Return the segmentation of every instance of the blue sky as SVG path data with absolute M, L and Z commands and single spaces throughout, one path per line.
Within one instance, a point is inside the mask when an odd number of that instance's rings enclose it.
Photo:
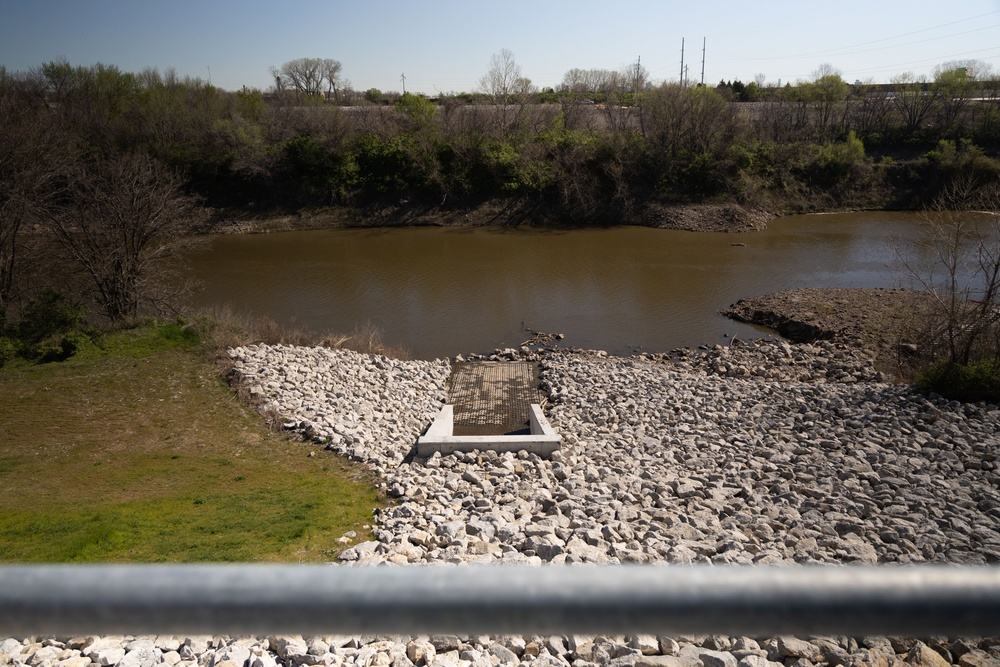
M 706 40 L 705 82 L 714 85 L 721 79 L 751 81 L 760 73 L 770 82 L 806 79 L 824 62 L 835 66 L 848 81 L 872 79 L 880 82 L 905 71 L 931 75 L 934 66 L 951 60 L 978 59 L 1000 71 L 1000 0 L 849 0 L 831 1 L 603 0 L 549 1 L 365 0 L 169 0 L 0 0 L 0 65 L 21 72 L 62 56 L 75 65 L 114 64 L 127 71 L 173 67 L 179 75 L 208 79 L 224 89 L 270 86 L 268 68 L 299 57 L 333 58 L 343 63 L 343 75 L 358 89 L 401 90 L 400 74 L 406 74 L 406 90 L 430 93 L 475 90 L 494 53 L 509 48 L 525 75 L 538 86 L 556 86 L 569 68 L 619 68 L 640 59 L 655 81 L 679 79 L 682 37 L 690 81 L 701 79 L 702 39 Z

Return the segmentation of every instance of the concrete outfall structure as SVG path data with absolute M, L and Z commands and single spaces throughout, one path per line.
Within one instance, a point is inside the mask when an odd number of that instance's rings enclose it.
M 559 448 L 562 438 L 553 429 L 545 417 L 539 404 L 531 404 L 529 410 L 530 434 L 524 435 L 479 435 L 459 436 L 453 435 L 453 405 L 445 404 L 437 415 L 425 434 L 417 439 L 417 455 L 426 457 L 435 453 L 446 454 L 481 451 L 508 452 L 526 451 L 547 459 Z

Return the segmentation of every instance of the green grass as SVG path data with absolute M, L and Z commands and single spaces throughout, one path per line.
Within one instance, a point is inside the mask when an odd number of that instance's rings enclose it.
M 344 547 L 336 539 L 351 529 L 365 540 L 373 509 L 381 503 L 367 471 L 314 446 L 292 441 L 265 428 L 260 417 L 232 395 L 197 344 L 197 338 L 175 325 L 109 333 L 65 362 L 43 364 L 16 363 L 0 369 L 0 562 L 64 562 L 327 561 Z

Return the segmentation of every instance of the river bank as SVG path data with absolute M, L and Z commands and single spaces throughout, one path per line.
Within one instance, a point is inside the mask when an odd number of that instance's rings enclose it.
M 905 289 L 877 289 L 811 288 L 781 291 L 739 301 L 721 312 L 726 316 L 739 321 L 771 328 L 794 342 L 810 342 L 818 340 L 829 340 L 857 347 L 871 355 L 875 366 L 889 377 L 899 377 L 907 372 L 917 350 L 916 325 L 921 312 L 928 312 L 934 305 L 929 294 Z
M 517 200 L 490 200 L 463 209 L 403 203 L 393 206 L 382 205 L 369 207 L 335 206 L 316 209 L 305 209 L 292 214 L 261 215 L 224 210 L 215 212 L 199 233 L 266 233 L 323 229 L 387 228 L 424 226 L 451 227 L 511 227 L 523 225 L 560 229 L 589 228 L 613 224 L 594 222 L 574 225 L 561 218 L 557 210 Z M 764 230 L 768 221 L 784 215 L 734 203 L 676 205 L 649 204 L 636 214 L 618 219 L 614 224 L 643 226 L 664 229 L 738 233 Z
M 548 461 L 526 453 L 500 455 L 489 452 L 415 458 L 412 444 L 443 402 L 449 361 L 401 361 L 337 350 L 256 345 L 233 349 L 230 353 L 243 378 L 269 405 L 288 417 L 286 425 L 316 444 L 364 462 L 381 476 L 396 505 L 376 514 L 375 539 L 344 551 L 339 560 L 350 565 L 429 563 L 715 563 L 719 564 L 1000 563 L 1000 473 L 996 467 L 1000 409 L 982 405 L 962 405 L 923 395 L 908 386 L 881 383 L 867 353 L 838 342 L 757 341 L 663 355 L 611 357 L 599 351 L 509 350 L 499 355 L 538 358 L 550 402 L 544 407 L 551 423 L 564 437 L 563 448 Z M 749 667 L 829 665 L 984 665 L 1000 659 L 997 640 L 866 638 L 624 637 L 457 638 L 436 647 L 433 638 L 401 639 L 376 649 L 389 655 L 408 653 L 411 662 L 471 666 L 484 657 L 493 664 L 598 665 L 670 665 L 674 667 Z
M 550 396 L 549 420 L 564 437 L 564 447 L 550 462 L 526 455 L 459 455 L 412 460 L 412 444 L 443 402 L 449 362 L 407 362 L 319 348 L 251 346 L 232 350 L 237 370 L 298 430 L 331 449 L 371 465 L 400 504 L 377 516 L 376 541 L 347 551 L 341 559 L 360 562 L 700 562 L 749 563 L 840 562 L 1000 562 L 1000 497 L 995 448 L 1000 442 L 1000 410 L 992 406 L 961 405 L 927 397 L 908 386 L 874 382 L 869 360 L 846 345 L 822 341 L 809 345 L 764 341 L 690 353 L 682 358 L 614 357 L 587 352 L 541 351 L 542 377 Z
M 338 558 L 345 566 L 486 563 L 743 563 L 747 564 L 858 563 L 1000 563 L 1000 478 L 997 459 L 1000 408 L 983 405 L 963 405 L 920 394 L 908 386 L 881 383 L 868 355 L 838 342 L 739 341 L 730 346 L 666 354 L 613 358 L 600 351 L 527 349 L 541 363 L 550 423 L 564 436 L 563 448 L 548 461 L 526 453 L 413 456 L 413 444 L 444 400 L 450 361 L 407 361 L 326 348 L 254 345 L 231 349 L 230 354 L 243 386 L 308 441 L 302 455 L 323 447 L 360 461 L 378 475 L 395 504 L 375 514 L 374 539 L 346 549 Z M 762 667 L 863 666 L 988 667 L 1000 662 L 1000 638 L 631 636 L 483 637 L 104 637 L 10 639 L 0 642 L 0 664 L 35 667 L 170 667 L 307 665 L 413 667 Z

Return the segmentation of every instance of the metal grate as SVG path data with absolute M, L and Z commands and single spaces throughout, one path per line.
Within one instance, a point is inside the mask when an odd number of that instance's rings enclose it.
M 539 388 L 539 370 L 537 364 L 528 362 L 466 362 L 455 365 L 449 380 L 448 403 L 454 404 L 454 435 L 519 435 L 529 433 L 528 414 L 530 403 L 542 403 L 544 394 Z

